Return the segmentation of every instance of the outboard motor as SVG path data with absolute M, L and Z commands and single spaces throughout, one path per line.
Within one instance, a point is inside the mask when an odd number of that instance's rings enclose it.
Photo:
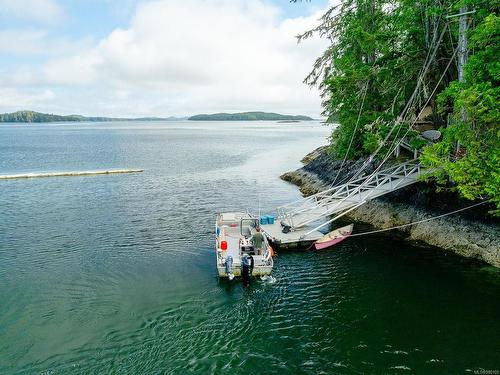
M 253 272 L 254 264 L 254 258 L 250 255 L 244 254 L 241 260 L 241 272 L 243 284 L 244 286 L 248 286 L 250 284 L 251 278 Z
M 234 275 L 232 272 L 233 259 L 232 256 L 228 256 L 225 261 L 225 271 L 230 281 L 234 279 Z

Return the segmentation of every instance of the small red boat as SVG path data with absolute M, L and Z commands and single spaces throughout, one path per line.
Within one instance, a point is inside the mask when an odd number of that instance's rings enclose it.
M 315 242 L 314 245 L 315 249 L 319 250 L 327 248 L 336 244 L 342 241 L 351 235 L 353 228 L 353 224 L 336 229 L 326 235 Z

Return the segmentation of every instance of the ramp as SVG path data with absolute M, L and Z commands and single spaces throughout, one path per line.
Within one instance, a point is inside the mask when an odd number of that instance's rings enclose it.
M 277 208 L 277 223 L 263 227 L 264 231 L 277 242 L 284 243 L 291 243 L 303 241 L 315 241 L 324 235 L 318 230 L 370 200 L 397 190 L 415 183 L 423 171 L 417 158 L 410 161 L 390 167 L 346 183 L 328 189 L 303 199 Z M 289 226 L 291 230 L 288 234 L 282 232 L 282 224 Z

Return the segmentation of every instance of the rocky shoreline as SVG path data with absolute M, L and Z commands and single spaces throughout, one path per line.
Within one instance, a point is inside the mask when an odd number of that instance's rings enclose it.
M 466 257 L 478 259 L 500 268 L 500 220 L 486 214 L 492 207 L 482 206 L 449 216 L 410 226 L 396 230 L 408 240 L 422 242 L 457 254 Z M 435 187 L 430 184 L 420 182 L 370 201 L 348 214 L 348 219 L 370 224 L 381 229 L 389 228 L 429 218 L 471 205 L 470 201 L 461 200 L 452 192 L 435 193 Z M 326 147 L 321 147 L 308 154 L 302 161 L 304 166 L 295 171 L 284 173 L 281 178 L 298 186 L 303 194 L 307 196 L 324 189 L 333 182 L 338 173 L 337 184 L 350 178 L 366 160 L 361 159 L 356 161 L 346 161 L 339 175 L 338 172 L 342 162 L 334 159 L 327 153 Z M 376 167 L 375 163 L 369 163 L 365 173 L 369 173 Z

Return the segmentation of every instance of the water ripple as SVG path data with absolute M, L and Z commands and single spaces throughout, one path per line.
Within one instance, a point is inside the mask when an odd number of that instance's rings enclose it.
M 213 224 L 215 211 L 247 209 L 265 211 L 301 196 L 297 189 L 276 177 L 298 166 L 303 155 L 323 142 L 330 129 L 310 124 L 154 124 L 122 123 L 0 127 L 0 169 L 17 171 L 44 170 L 69 170 L 137 166 L 146 170 L 140 175 L 13 181 L 0 183 L 0 374 L 76 374 L 81 373 L 164 374 L 297 374 L 435 372 L 438 366 L 456 374 L 473 367 L 481 359 L 483 368 L 497 363 L 499 303 L 497 297 L 500 280 L 490 272 L 487 279 L 472 266 L 463 272 L 463 264 L 425 248 L 413 248 L 389 237 L 349 239 L 335 248 L 323 252 L 279 253 L 275 261 L 274 280 L 257 280 L 249 287 L 216 279 Z

